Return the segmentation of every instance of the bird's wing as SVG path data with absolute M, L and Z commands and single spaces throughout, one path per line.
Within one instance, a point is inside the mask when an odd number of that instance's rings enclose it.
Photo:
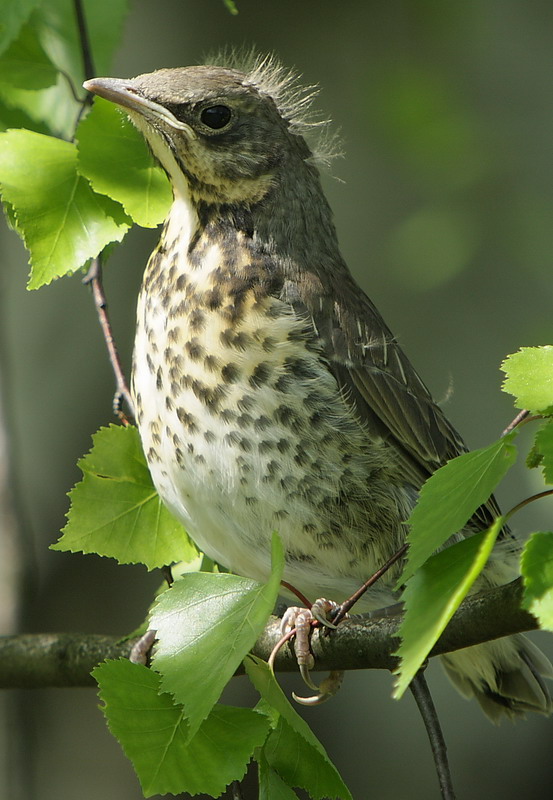
M 332 290 L 316 300 L 305 293 L 302 298 L 323 343 L 325 357 L 347 402 L 352 403 L 360 419 L 366 424 L 369 434 L 386 440 L 394 450 L 398 459 L 398 467 L 406 482 L 417 488 L 439 467 L 466 450 L 462 439 L 447 419 L 414 369 L 373 304 L 348 275 L 342 273 L 334 280 Z M 493 498 L 475 513 L 474 522 L 480 527 L 487 527 L 498 512 Z

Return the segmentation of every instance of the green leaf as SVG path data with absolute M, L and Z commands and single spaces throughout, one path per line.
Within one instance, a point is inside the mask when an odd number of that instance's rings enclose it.
M 30 23 L 22 28 L 18 38 L 10 46 L 7 51 L 0 56 L 0 83 L 24 89 L 40 89 L 54 85 L 57 81 L 58 71 L 45 52 L 41 45 L 34 27 Z
M 39 4 L 40 0 L 3 0 L 2 5 L 2 16 L 0 28 L 0 53 L 3 53 L 16 38 L 19 34 L 20 30 L 29 17 L 33 9 Z
M 143 138 L 134 127 L 112 103 L 97 98 L 90 113 L 80 124 L 77 131 L 80 171 L 90 182 L 95 191 L 108 195 L 122 204 L 128 214 L 141 226 L 154 227 L 163 221 L 167 215 L 172 201 L 172 193 L 168 179 L 162 169 L 156 165 L 148 150 Z
M 502 388 L 516 398 L 517 407 L 534 411 L 545 411 L 553 406 L 553 345 L 538 347 L 524 347 L 517 352 L 507 357 L 500 367 L 507 375 Z
M 32 271 L 29 288 L 37 288 L 60 276 L 74 271 L 100 252 L 107 243 L 122 239 L 130 224 L 120 205 L 105 197 L 93 193 L 88 184 L 77 172 L 77 152 L 74 144 L 25 130 L 11 130 L 0 135 L 0 188 L 3 198 L 13 207 L 17 228 L 31 254 Z
M 236 4 L 233 0 L 223 0 L 224 4 L 231 15 L 236 15 L 239 13 Z
M 269 727 L 268 719 L 252 710 L 220 706 L 216 707 L 202 724 L 194 738 L 187 742 L 187 726 L 182 706 L 175 705 L 168 694 L 159 694 L 159 676 L 152 670 L 122 659 L 102 663 L 92 673 L 100 687 L 100 697 L 105 705 L 103 709 L 110 729 L 133 764 L 146 797 L 158 794 L 204 793 L 217 798 L 231 781 L 241 779 L 254 752 L 265 740 Z
M 553 420 L 549 420 L 537 432 L 535 438 L 535 445 L 532 451 L 534 458 L 538 457 L 540 466 L 542 466 L 544 479 L 546 483 L 553 484 Z
M 453 615 L 483 569 L 492 550 L 497 537 L 505 522 L 504 518 L 500 516 L 488 530 L 472 536 L 443 550 L 429 559 L 408 582 L 402 598 L 405 605 L 405 615 L 399 632 L 402 640 L 396 654 L 402 658 L 394 693 L 394 698 L 400 698 L 422 665 Z
M 281 717 L 275 730 L 270 733 L 263 750 L 268 763 L 280 776 L 284 782 L 290 786 L 305 789 L 314 800 L 325 798 L 347 798 L 351 796 L 334 767 L 328 764 L 326 760 L 297 732 Z
M 38 34 L 44 48 L 54 63 L 72 77 L 78 89 L 84 80 L 82 52 L 75 16 L 73 0 L 49 0 L 40 4 L 35 16 Z M 84 0 L 84 10 L 90 42 L 97 74 L 101 75 L 109 72 L 113 53 L 120 44 L 122 29 L 128 7 L 128 0 Z
M 264 748 L 263 753 L 268 763 L 280 776 L 289 785 L 306 789 L 313 798 L 339 798 L 343 800 L 351 800 L 351 795 L 322 745 L 305 722 L 292 707 L 286 698 L 267 664 L 251 655 L 244 661 L 247 674 L 255 687 L 267 704 L 277 711 L 280 717 Z
M 29 20 L 43 49 L 61 74 L 56 85 L 42 90 L 9 87 L 0 83 L 0 95 L 6 104 L 22 109 L 35 121 L 45 123 L 53 133 L 67 139 L 72 137 L 77 115 L 80 109 L 69 86 L 70 81 L 75 92 L 84 98 L 85 92 L 80 88 L 84 79 L 82 52 L 75 15 L 73 0 L 50 0 L 39 4 Z M 96 69 L 99 75 L 108 73 L 112 54 L 120 40 L 123 20 L 127 10 L 127 0 L 84 0 L 84 11 Z
M 542 629 L 553 630 L 553 532 L 540 532 L 532 534 L 525 546 L 522 556 L 521 567 L 525 590 L 523 600 L 523 606 L 538 619 Z
M 534 469 L 538 467 L 542 464 L 542 456 L 537 447 L 535 441 L 534 444 L 531 448 L 526 457 L 526 465 L 528 469 Z
M 137 428 L 112 425 L 101 429 L 93 436 L 93 449 L 77 463 L 83 474 L 83 480 L 70 492 L 71 506 L 62 537 L 51 549 L 56 550 L 99 554 L 117 559 L 121 563 L 143 563 L 150 569 L 181 560 L 191 560 L 197 557 L 197 551 L 181 526 L 163 505 L 153 485 L 142 451 Z
M 48 128 L 43 124 L 34 120 L 23 111 L 17 108 L 13 108 L 9 106 L 0 98 L 0 131 L 4 131 L 11 128 L 26 128 L 40 133 L 49 134 Z
M 409 547 L 406 566 L 398 584 L 398 588 L 406 582 L 427 559 L 453 535 L 461 530 L 480 506 L 487 501 L 516 458 L 516 448 L 512 443 L 516 430 L 485 448 L 460 455 L 435 472 L 426 482 L 422 488 L 418 502 L 408 521 L 410 528 L 408 536 Z
M 259 800 L 297 800 L 297 795 L 281 778 L 275 770 L 271 768 L 262 750 L 261 750 L 258 757 Z
M 153 660 L 154 667 L 162 674 L 162 689 L 175 695 L 176 700 L 183 703 L 189 720 L 190 736 L 194 735 L 200 724 L 220 697 L 222 691 L 263 630 L 278 596 L 283 565 L 283 554 L 281 542 L 275 534 L 273 538 L 273 570 L 269 582 L 265 585 L 229 574 L 186 574 L 158 598 L 149 626 L 157 631 L 158 643 Z
M 12 86 L 4 83 L 0 83 L 0 97 L 3 103 L 11 108 L 16 108 L 24 112 L 34 123 L 29 127 L 33 130 L 44 130 L 62 139 L 71 140 L 76 119 L 79 111 L 79 107 L 74 98 L 66 78 L 60 75 L 55 85 L 39 90 L 24 89 Z

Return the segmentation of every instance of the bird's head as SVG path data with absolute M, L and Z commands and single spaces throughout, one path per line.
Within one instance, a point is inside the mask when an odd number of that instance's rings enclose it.
M 279 177 L 279 172 L 301 169 L 301 165 L 312 158 L 312 153 L 303 136 L 306 128 L 314 124 L 306 112 L 313 94 L 299 91 L 292 76 L 269 59 L 259 63 L 247 72 L 216 66 L 197 66 L 174 69 L 163 69 L 131 79 L 95 78 L 83 84 L 88 90 L 124 108 L 132 121 L 143 134 L 154 154 L 168 173 L 176 192 L 186 189 L 196 201 L 212 203 L 241 203 L 254 204 L 262 199 Z

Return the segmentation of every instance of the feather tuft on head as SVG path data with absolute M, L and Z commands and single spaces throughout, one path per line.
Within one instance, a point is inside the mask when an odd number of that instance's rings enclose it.
M 242 72 L 246 75 L 245 83 L 255 87 L 260 93 L 270 96 L 276 105 L 282 117 L 288 122 L 292 133 L 305 137 L 308 141 L 313 154 L 312 160 L 319 166 L 328 167 L 333 159 L 342 155 L 340 139 L 338 133 L 330 131 L 330 120 L 323 117 L 320 111 L 313 108 L 313 102 L 320 90 L 317 85 L 304 86 L 301 82 L 301 75 L 294 70 L 286 68 L 274 54 L 260 54 L 254 49 L 240 49 L 228 48 L 208 57 L 205 63 Z

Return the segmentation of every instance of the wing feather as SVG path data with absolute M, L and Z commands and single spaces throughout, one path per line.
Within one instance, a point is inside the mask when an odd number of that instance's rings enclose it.
M 394 450 L 403 479 L 418 489 L 435 470 L 467 449 L 462 439 L 434 400 L 374 305 L 349 276 L 341 273 L 339 283 L 335 280 L 332 292 L 311 302 L 309 295 L 302 295 L 301 303 L 295 302 L 296 312 L 309 315 L 322 343 L 323 353 L 346 400 L 354 405 L 357 414 L 366 426 L 369 435 L 385 440 Z M 491 497 L 489 502 L 475 513 L 474 520 L 479 528 L 487 527 L 499 512 L 495 500 Z

